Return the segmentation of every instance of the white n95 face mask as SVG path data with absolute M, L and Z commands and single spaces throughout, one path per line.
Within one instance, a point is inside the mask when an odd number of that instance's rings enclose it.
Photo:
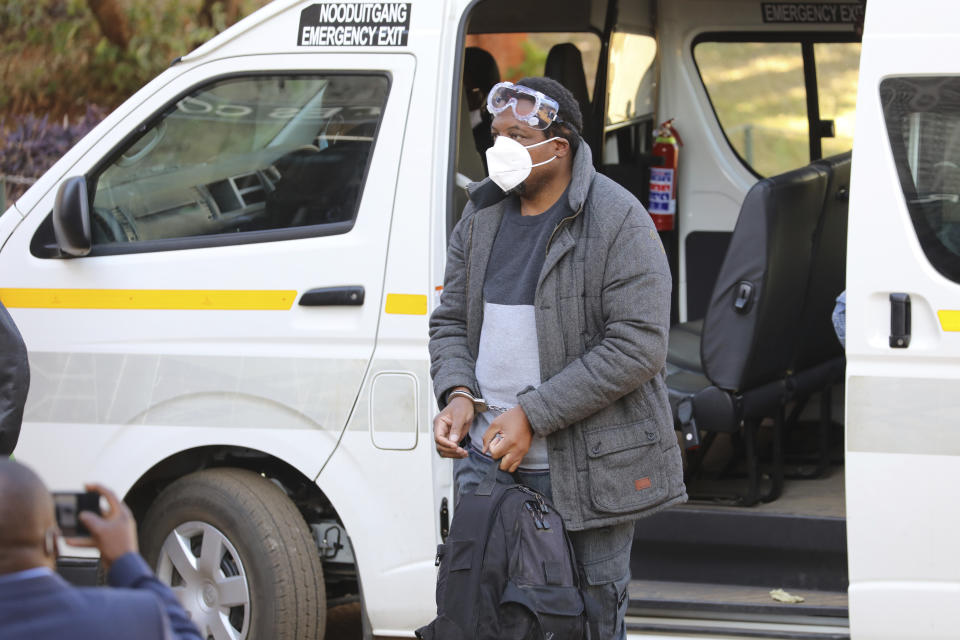
M 522 183 L 529 175 L 533 167 L 546 164 L 554 160 L 557 156 L 533 165 L 532 159 L 527 149 L 539 146 L 558 138 L 556 136 L 535 144 L 525 146 L 513 139 L 503 136 L 498 136 L 493 145 L 486 152 L 488 170 L 491 180 L 499 186 L 504 192 L 508 192 Z

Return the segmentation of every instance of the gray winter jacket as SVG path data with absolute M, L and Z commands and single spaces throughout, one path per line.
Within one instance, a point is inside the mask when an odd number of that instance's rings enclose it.
M 588 529 L 631 520 L 686 500 L 680 455 L 664 380 L 672 280 L 663 248 L 649 215 L 630 193 L 593 169 L 589 147 L 581 143 L 574 159 L 573 178 L 568 194 L 573 215 L 561 221 L 552 234 L 534 297 L 542 384 L 517 396 L 535 433 L 546 436 L 554 502 L 570 530 Z M 489 255 L 504 211 L 503 193 L 488 179 L 470 186 L 470 201 L 450 238 L 443 293 L 430 321 L 431 374 L 440 407 L 451 387 L 466 386 L 477 395 L 478 385 L 474 372 L 483 317 L 483 284 Z

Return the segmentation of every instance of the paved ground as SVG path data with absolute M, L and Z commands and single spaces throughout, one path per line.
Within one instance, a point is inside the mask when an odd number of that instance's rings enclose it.
M 328 610 L 327 628 L 326 637 L 332 640 L 361 640 L 362 633 L 361 628 L 360 603 L 351 603 L 334 607 Z

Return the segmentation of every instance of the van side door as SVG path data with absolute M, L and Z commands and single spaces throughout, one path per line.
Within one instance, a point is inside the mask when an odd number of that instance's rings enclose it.
M 922 2 L 907 12 L 887 2 L 869 6 L 863 45 L 851 183 L 846 302 L 847 383 L 846 388 L 846 469 L 851 635 L 856 638 L 938 638 L 957 637 L 960 558 L 954 551 L 958 524 L 956 488 L 960 483 L 960 208 L 960 76 L 953 22 L 943 15 L 943 4 Z

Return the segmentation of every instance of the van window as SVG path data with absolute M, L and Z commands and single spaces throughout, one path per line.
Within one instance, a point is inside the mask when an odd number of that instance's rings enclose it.
M 819 117 L 824 120 L 832 120 L 834 124 L 834 136 L 822 138 L 822 157 L 828 157 L 852 150 L 853 145 L 857 84 L 859 69 L 860 43 L 814 43 L 813 48 L 816 66 L 817 92 L 819 100 Z
M 726 34 L 715 39 L 711 36 L 701 38 L 694 44 L 694 57 L 706 90 L 724 134 L 739 157 L 753 172 L 761 176 L 775 175 L 806 165 L 812 160 L 851 150 L 860 46 L 858 42 L 815 42 L 811 40 L 749 42 L 749 34 L 739 38 Z
M 642 156 L 648 153 L 652 136 L 656 94 L 657 68 L 655 64 L 657 53 L 656 39 L 648 35 L 615 31 L 611 36 L 607 72 L 607 98 L 604 122 L 601 170 L 634 193 L 643 203 L 648 203 L 649 175 Z
M 226 79 L 207 85 L 182 98 L 117 154 L 97 175 L 91 223 L 94 247 L 144 249 L 139 243 L 193 237 L 239 237 L 246 233 L 303 227 L 307 235 L 345 232 L 351 228 L 356 215 L 374 140 L 387 95 L 388 79 L 380 75 L 335 75 L 279 76 L 273 75 Z
M 902 191 L 921 246 L 933 266 L 947 278 L 960 282 L 960 77 L 887 78 L 881 82 L 880 91 L 886 125 Z
M 656 40 L 648 35 L 618 32 L 614 32 L 611 37 L 607 84 L 608 90 L 607 112 L 605 124 L 609 126 L 634 120 L 654 112 L 656 76 L 653 65 L 656 55 Z

